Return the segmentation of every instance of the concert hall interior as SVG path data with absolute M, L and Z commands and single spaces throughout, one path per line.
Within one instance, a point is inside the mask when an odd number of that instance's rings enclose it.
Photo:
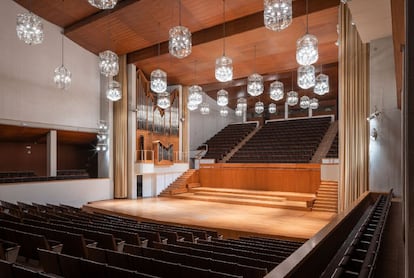
M 0 277 L 254 277 L 414 277 L 414 96 L 414 16 L 414 2 L 405 0 L 0 0 Z

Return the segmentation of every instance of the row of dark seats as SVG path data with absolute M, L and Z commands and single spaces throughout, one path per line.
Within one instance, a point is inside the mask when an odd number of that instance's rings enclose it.
M 328 152 L 326 156 L 328 158 L 338 158 L 339 149 L 338 140 L 338 133 L 337 133 L 334 139 Z
M 35 175 L 34 171 L 9 171 L 7 172 L 0 172 L 0 179 L 5 178 L 25 177 L 28 177 L 35 176 Z
M 382 236 L 388 214 L 391 205 L 392 193 L 392 189 L 389 194 L 383 194 L 379 196 L 374 204 L 368 208 L 347 238 L 327 267 L 321 277 L 330 277 L 334 278 L 345 277 L 374 277 L 374 272 L 376 264 L 376 260 L 379 250 Z
M 84 170 L 57 170 L 57 176 L 36 176 L 34 172 L 26 172 L 28 171 L 20 172 L 6 172 L 0 173 L 0 183 L 17 183 L 26 182 L 49 181 L 59 180 L 76 179 L 85 179 L 89 178 L 89 174 Z
M 84 277 L 90 268 L 103 277 L 148 277 L 139 274 L 161 277 L 262 277 L 299 247 L 302 243 L 273 239 L 251 238 L 242 238 L 238 240 L 225 240 L 214 231 L 188 227 L 147 222 L 139 222 L 133 219 L 98 213 L 89 213 L 70 206 L 42 205 L 31 205 L 20 202 L 16 204 L 1 202 L 4 211 L 0 215 L 0 238 L 5 238 L 22 246 L 21 256 L 40 260 L 42 266 L 45 271 L 66 277 Z M 15 235 L 20 233 L 33 234 L 30 238 L 42 238 L 41 242 L 32 240 L 28 242 Z M 37 216 L 29 211 L 36 207 L 45 214 L 39 219 L 28 218 L 29 215 Z M 20 208 L 21 215 L 10 215 L 10 211 L 16 210 L 16 206 Z M 51 249 L 51 240 L 59 244 L 59 249 Z M 71 267 L 61 265 L 64 260 L 71 261 Z M 113 276 L 115 271 L 122 272 L 121 276 Z M 116 244 L 118 236 L 123 248 Z M 144 234 L 148 244 L 142 244 Z M 50 255 L 48 259 L 41 258 L 46 254 Z M 75 274 L 67 273 L 70 268 Z M 61 219 L 53 218 L 59 214 Z M 11 216 L 8 221 L 5 216 Z
M 228 162 L 233 163 L 308 163 L 312 158 L 315 152 L 329 127 L 331 118 L 329 117 L 315 118 L 270 122 L 266 124 L 239 150 L 232 156 Z M 298 149 L 304 151 L 299 153 Z
M 27 267 L 4 260 L 0 259 L 0 277 L 5 278 L 43 278 L 41 277 L 50 278 L 58 278 L 61 276 L 57 276 L 53 274 L 49 274 L 42 271 L 35 270 Z

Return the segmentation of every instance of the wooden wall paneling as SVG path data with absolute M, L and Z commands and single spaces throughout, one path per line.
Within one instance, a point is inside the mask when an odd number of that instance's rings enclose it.
M 200 182 L 202 186 L 211 187 L 257 190 L 281 191 L 311 193 L 315 193 L 319 187 L 320 183 L 320 164 L 219 164 L 209 165 L 205 164 L 200 166 Z

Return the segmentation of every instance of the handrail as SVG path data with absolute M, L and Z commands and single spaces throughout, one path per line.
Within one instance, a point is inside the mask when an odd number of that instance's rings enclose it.
M 208 144 L 204 144 L 200 145 L 200 147 L 203 146 L 206 148 L 203 150 L 201 150 L 195 155 L 195 159 L 201 159 L 202 156 L 208 152 Z

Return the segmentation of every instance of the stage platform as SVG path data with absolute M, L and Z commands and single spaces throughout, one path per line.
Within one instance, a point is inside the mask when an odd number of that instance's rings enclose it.
M 218 231 L 226 238 L 236 238 L 240 236 L 254 235 L 305 240 L 311 237 L 327 224 L 337 214 L 326 212 L 306 211 L 245 205 L 212 202 L 196 200 L 192 200 L 164 197 L 156 197 L 154 198 L 145 198 L 134 200 L 109 200 L 92 202 L 83 206 L 84 209 L 91 211 L 97 211 L 131 217 L 140 220 L 153 221 L 163 223 L 183 225 L 214 229 Z

